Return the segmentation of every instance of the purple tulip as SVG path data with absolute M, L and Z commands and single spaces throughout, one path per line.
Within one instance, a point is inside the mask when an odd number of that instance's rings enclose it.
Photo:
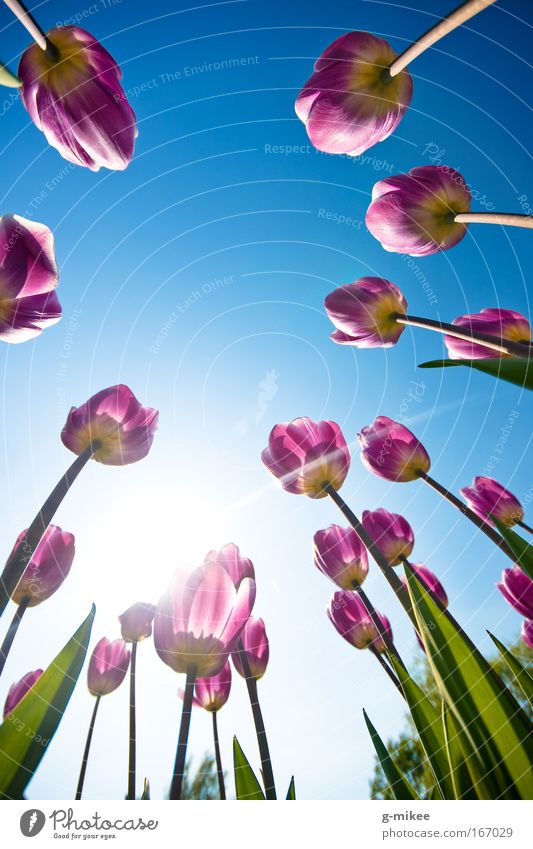
M 135 643 L 143 640 L 151 636 L 152 632 L 152 624 L 155 612 L 155 605 L 140 602 L 132 605 L 118 617 L 121 627 L 121 636 L 127 642 Z
M 531 326 L 527 319 L 520 313 L 512 310 L 495 308 L 484 308 L 479 313 L 460 316 L 453 321 L 453 325 L 471 332 L 487 334 L 504 341 L 508 341 L 529 343 L 531 339 Z M 480 344 L 446 335 L 445 342 L 449 354 L 452 359 L 463 359 L 472 360 L 492 358 L 498 355 L 494 350 Z
M 396 58 L 396 54 L 387 42 L 368 33 L 355 31 L 341 36 L 330 45 L 315 63 L 314 72 L 300 92 L 295 105 L 296 113 L 305 125 L 311 142 L 319 150 L 336 154 L 359 155 L 378 142 L 382 141 L 392 134 L 402 118 L 411 100 L 413 87 L 410 74 L 406 69 L 393 78 L 388 72 L 388 68 Z
M 196 679 L 193 701 L 194 705 L 202 708 L 210 712 L 218 712 L 227 702 L 230 694 L 232 673 L 229 661 L 227 661 L 221 671 L 215 675 L 210 677 Z M 184 689 L 179 689 L 179 696 L 183 701 L 185 694 Z
M 362 519 L 363 527 L 385 559 L 392 566 L 399 565 L 404 559 L 409 557 L 414 547 L 414 534 L 412 528 L 404 517 L 399 514 L 391 513 L 383 508 L 372 511 L 363 510 Z
M 328 494 L 325 488 L 327 484 L 337 490 L 342 486 L 350 467 L 350 455 L 348 447 L 339 426 L 335 422 L 327 421 L 315 422 L 303 416 L 288 423 L 277 424 L 270 433 L 268 446 L 262 453 L 262 461 L 270 472 L 280 481 L 281 485 L 287 492 L 307 495 L 312 498 L 322 498 Z
M 524 620 L 521 627 L 521 635 L 524 642 L 530 649 L 533 649 L 533 620 Z
M 239 645 L 245 653 L 248 664 L 252 676 L 256 681 L 263 676 L 267 668 L 269 657 L 269 643 L 263 619 L 259 618 L 250 617 L 240 636 Z M 232 651 L 232 660 L 236 670 L 242 677 L 246 677 L 246 673 L 238 650 Z
M 449 601 L 443 586 L 435 574 L 423 564 L 417 564 L 411 563 L 411 567 L 414 571 L 421 582 L 432 592 L 445 608 L 448 607 Z M 401 578 L 403 584 L 406 585 L 406 578 Z
M 25 695 L 33 686 L 43 673 L 42 668 L 26 673 L 19 681 L 12 684 L 8 692 L 4 707 L 3 718 L 6 719 L 13 711 Z
M 46 35 L 53 48 L 54 55 L 34 44 L 25 51 L 21 58 L 18 74 L 23 83 L 22 94 L 23 102 L 32 120 L 44 134 L 49 144 L 56 148 L 67 161 L 97 171 L 101 166 L 122 171 L 131 161 L 137 132 L 134 113 L 129 104 L 120 82 L 123 73 L 114 59 L 93 36 L 84 30 L 74 26 L 52 28 Z
M 28 562 L 21 579 L 12 595 L 12 600 L 19 605 L 24 602 L 26 606 L 33 607 L 48 599 L 61 585 L 69 573 L 75 554 L 75 539 L 73 535 L 63 531 L 59 526 L 49 525 L 45 531 L 39 544 Z M 13 551 L 20 545 L 24 547 L 27 530 L 20 533 L 14 546 Z
M 61 317 L 61 308 L 55 291 L 58 281 L 58 272 L 54 254 L 54 242 L 52 233 L 45 225 L 34 222 L 17 215 L 7 214 L 0 216 L 0 338 L 9 343 L 20 343 L 35 337 L 45 329 L 57 323 Z
M 524 519 L 524 509 L 516 497 L 502 485 L 491 477 L 477 476 L 470 487 L 464 487 L 460 491 L 471 509 L 481 518 L 490 524 L 494 524 L 490 519 L 490 514 L 507 526 L 511 527 Z
M 522 570 L 517 564 L 513 567 L 503 571 L 501 581 L 496 585 L 508 603 L 527 619 L 533 620 L 533 581 Z
M 353 529 L 333 524 L 326 529 L 317 531 L 314 536 L 314 562 L 317 568 L 321 571 L 342 589 L 347 590 L 352 590 L 361 585 L 364 581 L 368 573 L 368 559 L 366 549 Z
M 346 591 L 339 591 L 334 593 L 327 611 L 327 615 L 340 635 L 355 648 L 362 649 L 371 647 L 381 653 L 385 651 L 386 647 L 376 628 L 357 593 Z M 376 611 L 384 632 L 392 642 L 392 631 L 389 621 L 386 616 Z
M 98 392 L 78 408 L 72 407 L 61 435 L 64 445 L 76 454 L 80 454 L 92 444 L 99 443 L 91 457 L 98 462 L 110 465 L 126 465 L 144 458 L 150 450 L 157 427 L 158 412 L 151 408 L 142 406 L 127 386 L 120 384 Z
M 111 693 L 120 686 L 128 670 L 130 658 L 130 651 L 123 639 L 118 639 L 111 642 L 105 636 L 96 645 L 91 656 L 88 669 L 88 689 L 95 696 L 101 696 Z
M 194 669 L 199 677 L 209 677 L 218 673 L 222 669 L 235 645 L 251 613 L 255 599 L 255 581 L 250 578 L 244 578 L 237 589 L 223 566 L 215 562 L 208 562 L 195 569 L 184 582 L 177 576 L 156 607 L 154 622 L 154 645 L 161 659 L 175 671 L 181 673 Z
M 332 340 L 340 344 L 350 345 L 361 348 L 380 347 L 390 347 L 397 343 L 405 327 L 396 321 L 396 316 L 406 314 L 407 303 L 401 292 L 394 284 L 382 277 L 363 277 L 352 283 L 337 288 L 326 297 L 325 302 L 326 312 L 337 329 L 331 336 Z
M 463 238 L 467 229 L 467 224 L 455 222 L 455 216 L 470 211 L 470 193 L 461 175 L 455 170 L 445 166 L 423 166 L 412 169 L 409 173 L 384 179 L 375 184 L 372 194 L 372 200 L 366 215 L 366 226 L 387 251 L 423 256 L 451 248 Z
M 369 470 L 378 476 L 391 481 L 406 482 L 415 480 L 420 476 L 420 472 L 427 473 L 430 467 L 430 459 L 424 447 L 409 429 L 403 425 L 385 416 L 378 416 L 372 425 L 363 428 L 358 437 L 361 447 L 361 461 Z
M 232 543 L 228 543 L 219 550 L 212 550 L 206 555 L 205 562 L 215 562 L 221 565 L 225 570 L 231 579 L 237 589 L 244 578 L 250 578 L 255 580 L 255 573 L 253 564 L 251 560 L 242 556 L 238 547 Z

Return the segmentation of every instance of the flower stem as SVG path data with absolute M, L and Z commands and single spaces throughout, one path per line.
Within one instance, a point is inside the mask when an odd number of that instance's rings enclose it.
M 495 2 L 495 0 L 468 0 L 432 27 L 397 57 L 391 65 L 389 70 L 392 77 L 398 74 L 414 59 L 439 40 L 488 6 Z
M 47 51 L 49 43 L 44 32 L 20 0 L 3 0 L 8 7 L 15 15 L 36 42 L 40 48 Z
M 220 750 L 217 719 L 217 712 L 213 710 L 212 715 L 213 733 L 215 756 L 217 769 L 217 773 L 219 789 L 219 795 L 221 800 L 225 800 L 226 798 L 224 778 Z
M 9 600 L 21 578 L 43 535 L 63 499 L 77 476 L 99 446 L 99 442 L 95 442 L 78 456 L 50 494 L 31 524 L 22 540 L 9 557 L 0 578 L 0 617 L 3 612 Z
M 135 800 L 136 796 L 136 668 L 137 642 L 133 642 L 131 650 L 130 669 L 130 692 L 129 715 L 129 753 L 128 776 L 128 785 L 127 800 Z
M 393 642 L 384 628 L 379 616 L 372 603 L 360 585 L 355 591 L 359 596 L 369 616 L 381 639 L 389 652 L 394 655 L 399 662 L 405 667 L 405 666 Z
M 435 490 L 454 506 L 475 525 L 486 534 L 486 536 L 502 550 L 511 560 L 515 560 L 514 556 L 503 539 L 492 527 L 469 508 L 452 493 L 425 472 L 419 471 L 419 477 Z
M 401 686 L 400 682 L 383 657 L 379 651 L 373 646 L 369 646 L 369 650 L 376 658 L 380 664 L 403 698 L 405 699 L 405 695 Z
M 260 705 L 258 698 L 257 683 L 251 672 L 247 657 L 242 642 L 239 642 L 237 649 L 244 673 L 254 721 L 256 732 L 262 767 L 263 778 L 265 786 L 266 798 L 272 800 L 277 799 L 273 773 L 267 737 L 264 722 Z
M 384 576 L 394 592 L 414 625 L 416 626 L 416 619 L 408 596 L 405 592 L 400 579 L 380 551 L 371 538 L 365 530 L 361 522 L 349 507 L 334 487 L 327 483 L 324 488 L 327 493 L 338 507 L 356 533 L 360 540 L 366 547 L 381 570 Z
M 186 681 L 182 712 L 176 756 L 169 798 L 172 800 L 180 800 L 183 787 L 188 739 L 193 700 L 195 682 L 196 678 L 196 666 L 191 666 L 187 671 Z
M 0 649 L 0 675 L 2 674 L 8 655 L 19 627 L 20 623 L 28 605 L 28 599 L 23 599 L 18 606 Z
M 533 534 L 533 529 L 524 522 L 522 521 L 517 522 L 517 523 L 520 527 L 526 531 L 531 534 Z
M 85 776 L 94 728 L 96 717 L 100 702 L 101 696 L 96 696 L 95 704 L 89 726 L 87 738 L 80 771 L 75 800 L 81 800 Z
M 471 223 L 494 224 L 521 227 L 529 229 L 533 229 L 533 216 L 524 214 L 506 213 L 462 213 L 455 216 L 454 221 L 458 223 Z
M 394 314 L 394 319 L 400 324 L 428 329 L 457 338 L 481 344 L 498 352 L 516 357 L 527 358 L 532 355 L 533 351 L 531 344 L 527 341 L 520 342 L 507 340 L 502 337 L 498 337 L 487 334 L 470 331 L 453 324 L 411 315 Z

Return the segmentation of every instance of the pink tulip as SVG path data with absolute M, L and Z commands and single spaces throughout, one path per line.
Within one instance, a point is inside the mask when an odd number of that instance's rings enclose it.
M 340 635 L 355 648 L 362 649 L 371 647 L 381 653 L 385 651 L 386 647 L 376 628 L 357 593 L 346 591 L 339 591 L 334 593 L 327 611 L 327 615 Z M 383 627 L 384 632 L 392 642 L 392 631 L 389 621 L 385 615 L 376 612 Z
M 513 567 L 502 572 L 502 580 L 496 585 L 506 600 L 522 615 L 527 619 L 533 620 L 533 581 L 522 570 L 517 564 Z
M 8 692 L 4 707 L 3 718 L 6 719 L 13 711 L 25 695 L 33 686 L 43 673 L 43 669 L 38 669 L 27 673 L 17 682 L 12 684 Z
M 434 573 L 423 564 L 417 564 L 411 563 L 411 567 L 414 571 L 419 579 L 436 597 L 444 607 L 448 607 L 448 598 L 443 586 Z M 405 578 L 401 578 L 403 584 L 406 585 L 406 582 Z
M 96 645 L 91 656 L 88 669 L 88 689 L 93 695 L 98 696 L 109 694 L 119 687 L 127 674 L 130 658 L 130 651 L 123 639 L 118 639 L 111 642 L 105 636 Z
M 348 472 L 350 463 L 350 453 L 342 432 L 335 422 L 327 421 L 315 422 L 308 418 L 301 417 L 287 423 L 275 425 L 270 434 L 268 447 L 262 452 L 262 461 L 270 472 L 280 480 L 281 485 L 287 492 L 307 495 L 313 498 L 321 498 L 327 496 L 326 484 L 337 490 L 342 486 Z
M 222 669 L 235 645 L 250 615 L 255 599 L 255 581 L 250 578 L 244 578 L 237 589 L 223 566 L 216 562 L 207 562 L 192 572 L 184 582 L 176 578 L 161 599 L 156 609 L 154 621 L 154 645 L 161 659 L 175 671 L 180 673 L 194 670 L 199 677 L 209 677 L 218 673 Z
M 375 184 L 372 194 L 372 200 L 366 215 L 366 226 L 387 251 L 423 256 L 451 248 L 463 238 L 467 229 L 467 224 L 455 222 L 455 215 L 469 212 L 471 196 L 463 178 L 457 171 L 446 166 L 423 166 L 412 169 L 409 173 L 386 178 Z
M 269 643 L 263 619 L 259 618 L 250 617 L 240 637 L 239 644 L 242 648 L 246 657 L 251 675 L 256 680 L 260 679 L 264 674 L 268 665 L 269 655 Z M 238 650 L 232 651 L 232 660 L 236 670 L 242 677 L 247 677 L 240 654 Z
M 230 695 L 231 683 L 231 668 L 228 660 L 219 673 L 210 677 L 196 679 L 193 702 L 195 706 L 200 707 L 210 712 L 218 712 L 226 703 Z M 183 701 L 185 694 L 184 690 L 180 689 L 179 696 Z
M 251 560 L 242 556 L 238 547 L 232 543 L 228 543 L 219 550 L 213 550 L 208 553 L 205 558 L 206 562 L 215 562 L 221 565 L 225 570 L 233 582 L 237 589 L 244 578 L 250 578 L 255 580 L 255 573 L 253 564 Z
M 43 535 L 40 542 L 27 565 L 21 579 L 12 595 L 12 600 L 19 605 L 24 602 L 27 607 L 35 606 L 48 599 L 61 585 L 69 573 L 75 554 L 75 539 L 73 535 L 63 531 L 59 526 L 49 525 Z M 24 552 L 24 547 L 27 530 L 20 533 L 14 546 L 13 552 L 22 544 Z
M 366 549 L 355 532 L 352 528 L 344 528 L 334 524 L 325 529 L 317 531 L 314 536 L 314 561 L 317 568 L 321 571 L 342 589 L 352 590 L 363 583 L 368 573 L 368 559 Z
M 325 300 L 326 312 L 337 329 L 331 336 L 332 340 L 340 344 L 350 345 L 361 348 L 382 347 L 390 347 L 397 343 L 405 327 L 396 321 L 397 315 L 405 315 L 407 303 L 400 290 L 386 279 L 377 277 L 362 277 L 353 283 L 339 287 L 329 294 Z
M 152 624 L 155 612 L 155 605 L 140 602 L 134 604 L 118 617 L 121 627 L 121 634 L 123 639 L 127 642 L 135 643 L 143 640 L 151 636 L 152 632 Z
M 487 334 L 504 341 L 520 342 L 527 343 L 531 342 L 531 327 L 529 322 L 521 313 L 511 310 L 495 308 L 484 308 L 479 313 L 460 316 L 453 321 L 453 325 L 471 332 Z M 497 353 L 491 348 L 465 340 L 446 335 L 445 342 L 451 359 L 464 359 L 473 360 L 491 358 L 502 355 Z
M 120 82 L 123 73 L 112 56 L 86 31 L 74 26 L 52 28 L 47 34 L 47 39 L 55 50 L 55 56 L 34 44 L 25 51 L 20 62 L 18 74 L 23 83 L 22 100 L 32 120 L 44 134 L 48 142 L 68 161 L 96 171 L 103 166 L 117 171 L 126 168 L 132 157 L 137 132 L 134 113 L 129 105 Z
M 314 65 L 314 71 L 297 98 L 295 107 L 298 117 L 304 122 L 311 142 L 321 151 L 337 154 L 359 155 L 375 144 L 389 137 L 398 125 L 411 100 L 413 87 L 410 73 L 406 69 L 392 78 L 387 69 L 397 56 L 387 41 L 367 33 L 355 31 L 341 36 L 328 47 Z
M 533 620 L 524 620 L 521 627 L 521 635 L 524 642 L 530 649 L 533 649 Z
M 61 435 L 64 445 L 76 454 L 80 454 L 92 444 L 98 443 L 92 458 L 98 462 L 110 465 L 126 465 L 144 458 L 150 450 L 157 427 L 158 412 L 151 408 L 142 406 L 127 386 L 120 384 L 98 392 L 78 408 L 72 407 Z
M 363 510 L 362 519 L 363 527 L 385 559 L 392 566 L 399 565 L 405 558 L 409 558 L 414 546 L 414 534 L 412 528 L 404 517 L 398 514 L 391 513 L 382 508 L 373 511 Z
M 420 472 L 427 473 L 430 467 L 430 459 L 424 447 L 409 429 L 403 425 L 385 416 L 378 416 L 372 425 L 363 428 L 358 437 L 361 447 L 361 461 L 372 472 L 378 476 L 392 481 L 407 482 L 415 480 L 420 476 Z
M 502 485 L 490 477 L 479 476 L 474 479 L 472 486 L 465 487 L 460 490 L 468 505 L 478 516 L 492 525 L 494 524 L 490 519 L 490 514 L 510 528 L 524 519 L 524 509 L 516 497 Z
M 45 329 L 57 323 L 61 316 L 61 307 L 54 291 L 58 282 L 58 271 L 54 254 L 54 242 L 52 233 L 45 225 L 34 222 L 17 215 L 5 214 L 0 217 L 0 338 L 9 343 L 20 343 L 35 337 Z

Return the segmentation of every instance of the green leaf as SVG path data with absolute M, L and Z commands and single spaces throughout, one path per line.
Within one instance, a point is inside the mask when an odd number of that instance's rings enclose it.
M 419 797 L 410 783 L 396 766 L 385 746 L 367 715 L 365 710 L 363 710 L 364 718 L 381 765 L 387 779 L 391 792 L 396 800 L 417 800 Z
M 233 748 L 234 770 L 236 793 L 237 800 L 260 800 L 265 799 L 262 789 L 245 756 L 236 737 L 233 737 Z
M 409 592 L 428 660 L 440 693 L 456 719 L 468 741 L 472 757 L 477 760 L 476 775 L 482 770 L 485 779 L 493 788 L 492 798 L 533 798 L 533 786 L 531 726 L 529 720 L 512 695 L 485 659 L 450 614 L 433 600 L 427 590 L 418 579 L 410 566 L 406 564 L 405 571 Z
M 521 689 L 529 703 L 533 708 L 533 679 L 528 671 L 506 646 L 502 643 L 489 631 L 488 633 L 503 657 L 514 676 L 516 683 Z
M 4 63 L 0 61 L 0 85 L 6 86 L 12 88 L 20 88 L 22 85 L 22 81 L 15 76 L 4 64 Z
M 60 722 L 73 691 L 85 658 L 95 612 L 94 604 L 91 612 L 69 641 L 33 686 L 0 726 L 0 797 L 19 800 L 36 770 Z
M 518 564 L 527 575 L 533 580 L 533 546 L 528 543 L 518 534 L 491 515 L 491 519 L 507 543 Z
M 292 776 L 290 782 L 286 798 L 286 800 L 296 800 L 295 789 L 294 776 Z
M 451 360 L 447 359 L 431 361 L 419 364 L 419 368 L 433 368 L 466 366 L 512 383 L 533 390 L 533 358 L 525 359 L 503 357 L 478 360 Z
M 455 798 L 459 800 L 472 799 L 491 799 L 492 789 L 485 783 L 482 769 L 476 773 L 477 761 L 473 756 L 459 725 L 455 721 L 451 712 L 443 702 L 442 707 L 442 718 L 451 778 L 453 782 Z M 475 779 L 473 783 L 468 766 L 469 762 L 475 774 Z
M 148 778 L 145 778 L 144 781 L 143 791 L 140 800 L 150 800 L 150 783 Z
M 433 705 L 427 696 L 414 680 L 410 677 L 407 670 L 391 652 L 390 658 L 402 687 L 410 712 L 424 750 L 429 762 L 442 798 L 447 799 L 455 799 L 454 786 L 451 779 L 447 752 L 441 714 Z

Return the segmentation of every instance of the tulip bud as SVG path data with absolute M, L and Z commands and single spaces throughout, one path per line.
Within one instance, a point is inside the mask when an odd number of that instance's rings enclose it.
M 399 565 L 403 559 L 409 557 L 414 547 L 414 534 L 412 528 L 404 517 L 398 514 L 391 513 L 382 508 L 372 511 L 363 510 L 362 521 L 364 529 L 387 562 L 392 566 Z
M 48 599 L 61 585 L 69 573 L 75 554 L 75 540 L 73 535 L 63 531 L 59 526 L 49 525 L 45 531 L 37 547 L 31 556 L 20 581 L 12 595 L 12 600 L 17 604 L 25 603 L 29 607 L 35 606 Z M 23 554 L 27 531 L 22 531 L 15 544 L 13 552 L 21 545 Z
M 490 477 L 479 476 L 474 479 L 472 487 L 465 487 L 460 490 L 470 508 L 485 521 L 492 525 L 491 516 L 496 518 L 505 525 L 511 527 L 524 519 L 524 509 L 516 497 L 502 485 Z
M 517 564 L 514 567 L 504 570 L 502 574 L 502 578 L 501 582 L 497 583 L 497 587 L 508 602 L 513 607 L 523 616 L 527 619 L 533 620 L 533 580 L 528 577 Z
M 362 584 L 368 573 L 368 559 L 366 549 L 355 532 L 352 528 L 343 528 L 337 525 L 332 525 L 326 529 L 317 531 L 314 536 L 314 561 L 317 568 L 321 571 L 342 589 L 352 590 Z
M 228 660 L 221 671 L 213 676 L 205 678 L 197 678 L 195 684 L 193 704 L 210 712 L 218 712 L 225 704 L 229 697 L 231 686 L 231 668 Z M 184 690 L 180 689 L 179 696 L 183 700 L 185 695 Z
M 263 676 L 267 668 L 269 657 L 269 644 L 266 632 L 264 621 L 250 616 L 244 629 L 240 637 L 240 644 L 248 662 L 248 666 L 252 677 L 257 680 Z M 246 673 L 240 655 L 239 649 L 235 649 L 232 654 L 232 659 L 236 670 L 242 677 L 246 677 Z
M 8 692 L 4 708 L 3 716 L 5 720 L 13 711 L 18 704 L 40 677 L 43 673 L 43 669 L 39 669 L 26 673 L 19 681 L 12 684 Z
M 407 302 L 398 288 L 386 279 L 377 277 L 363 277 L 353 283 L 339 287 L 329 294 L 325 300 L 326 312 L 337 329 L 331 336 L 332 340 L 340 344 L 350 345 L 361 348 L 380 347 L 391 347 L 398 341 L 405 327 L 396 320 L 397 315 L 406 315 Z
M 379 416 L 372 425 L 363 428 L 358 438 L 362 448 L 361 453 L 361 461 L 372 472 L 378 476 L 391 481 L 406 482 L 416 480 L 423 473 L 428 473 L 430 466 L 430 459 L 424 447 L 409 429 L 385 416 Z
M 88 689 L 95 696 L 107 695 L 117 689 L 124 679 L 129 666 L 130 652 L 122 638 L 111 642 L 105 636 L 96 645 L 91 656 L 88 669 Z
M 386 650 L 386 646 L 377 629 L 358 595 L 354 592 L 340 591 L 334 593 L 327 611 L 328 617 L 340 635 L 355 648 L 362 649 L 371 647 L 381 653 Z M 389 621 L 385 615 L 376 612 L 384 631 L 392 643 L 392 631 Z
M 152 633 L 152 626 L 155 610 L 155 605 L 140 602 L 132 605 L 123 613 L 119 617 L 122 638 L 127 642 L 139 642 L 149 637 Z
M 528 321 L 521 313 L 511 310 L 495 308 L 485 308 L 476 314 L 467 314 L 454 319 L 453 324 L 459 328 L 474 333 L 490 335 L 505 342 L 506 341 L 529 343 L 531 339 L 531 327 Z M 473 360 L 489 358 L 493 358 L 497 355 L 494 350 L 481 344 L 445 334 L 444 340 L 451 359 L 464 359 Z

